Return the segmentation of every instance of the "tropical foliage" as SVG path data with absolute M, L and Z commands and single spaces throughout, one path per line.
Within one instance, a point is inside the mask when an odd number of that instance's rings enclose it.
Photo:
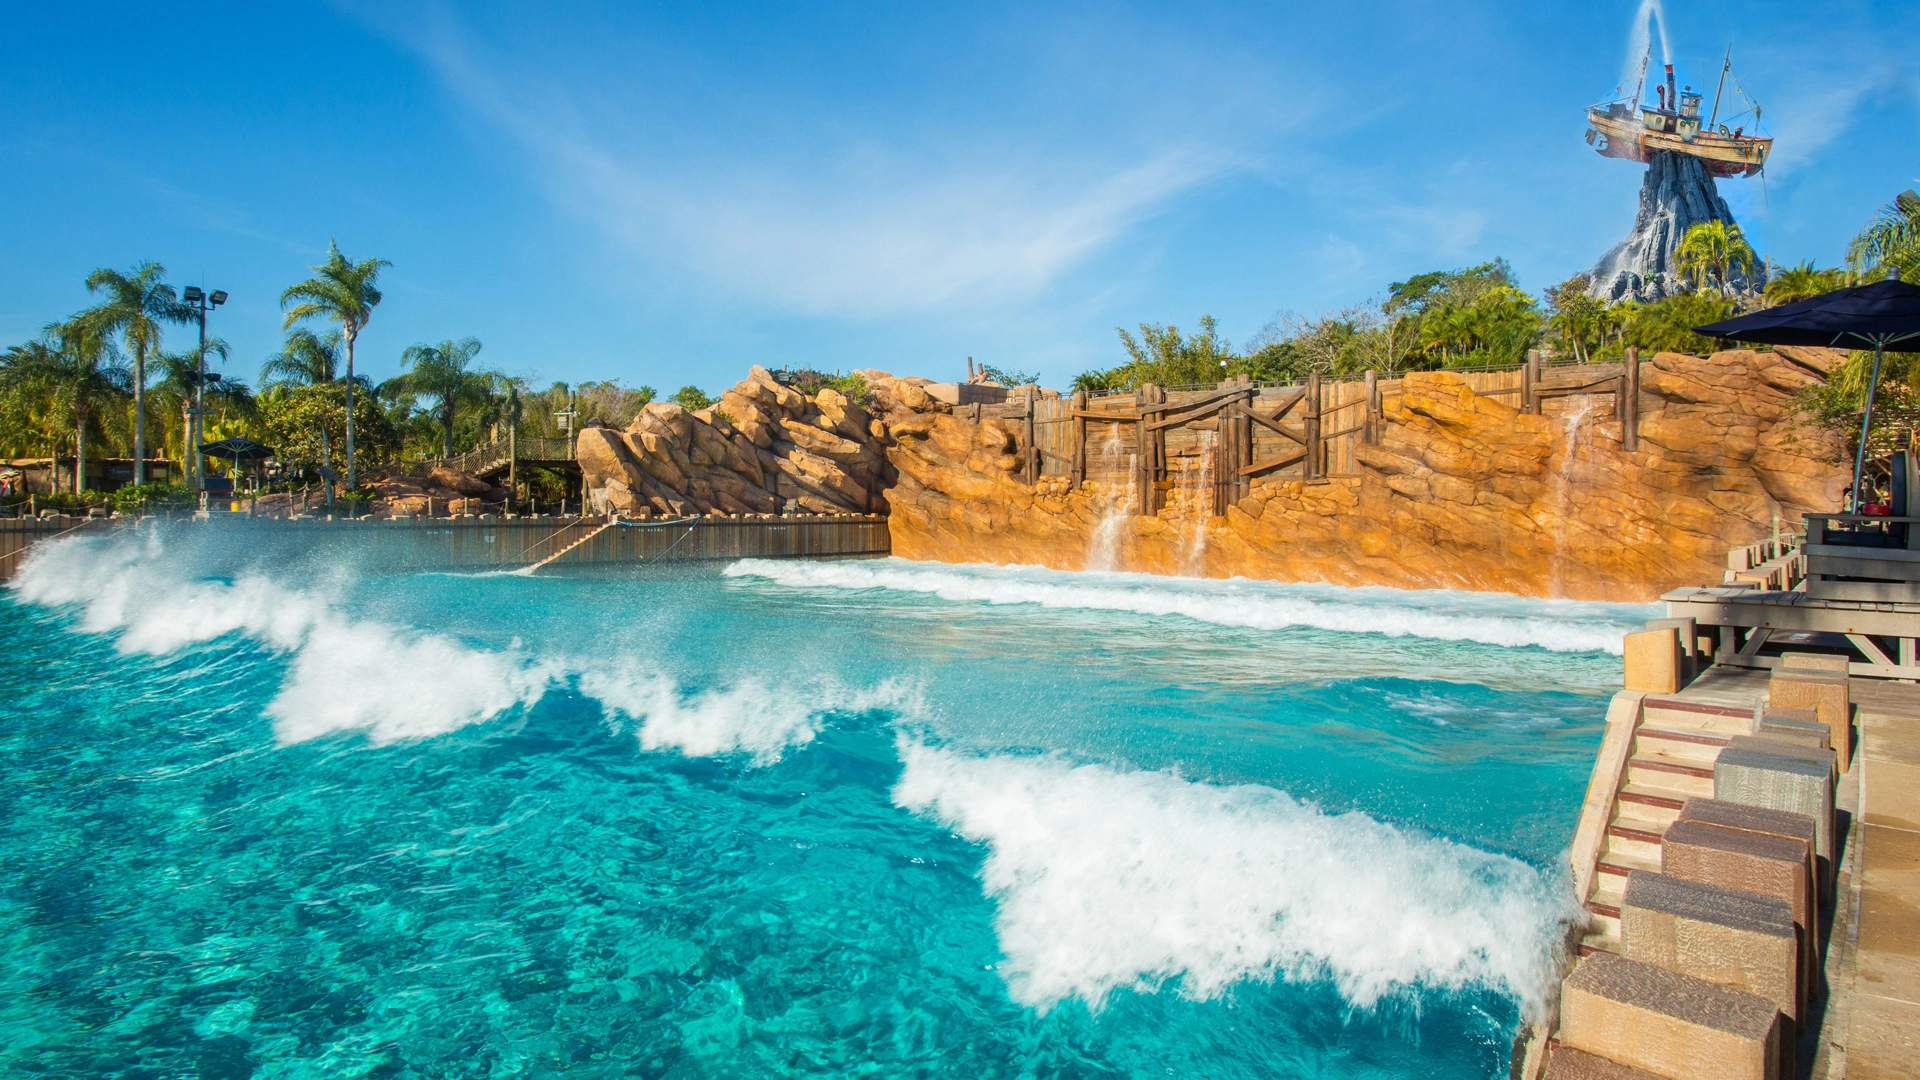
M 1857 274 L 1876 279 L 1896 268 L 1904 281 L 1920 281 L 1920 193 L 1907 189 L 1881 209 L 1849 246 L 1847 260 L 1849 268 Z
M 322 463 L 339 460 L 333 448 L 345 446 L 347 395 L 344 380 L 314 385 L 282 388 L 259 399 L 258 426 L 259 440 L 274 449 L 276 458 L 290 471 L 310 473 Z M 398 435 L 375 395 L 363 385 L 353 399 L 356 452 L 371 461 L 390 460 L 399 449 Z
M 355 488 L 357 457 L 354 437 L 358 410 L 353 406 L 355 341 L 383 297 L 375 283 L 379 270 L 390 262 L 373 258 L 356 264 L 346 259 L 330 239 L 328 259 L 312 268 L 316 275 L 285 290 L 281 297 L 285 329 L 292 329 L 296 323 L 313 317 L 340 324 L 346 372 L 343 412 L 345 423 L 346 476 L 348 488 Z
M 501 377 L 492 372 L 479 370 L 472 365 L 482 346 L 476 338 L 468 337 L 458 340 L 444 340 L 438 345 L 415 344 L 402 353 L 403 373 L 382 387 L 383 394 L 403 394 L 426 398 L 431 402 L 429 412 L 442 426 L 442 456 L 452 456 L 456 419 L 462 414 L 491 405 L 496 383 Z
M 1688 228 L 1675 252 L 1676 267 L 1682 276 L 1698 290 L 1715 289 L 1725 293 L 1730 287 L 1736 271 L 1750 275 L 1756 265 L 1756 256 L 1736 223 L 1716 219 L 1697 223 Z
M 713 405 L 716 401 L 696 386 L 684 386 L 673 395 L 672 401 L 689 410 L 705 409 Z
M 1791 303 L 1843 287 L 1845 283 L 1845 274 L 1838 269 L 1818 270 L 1811 261 L 1804 261 L 1793 267 L 1775 270 L 1764 291 L 1764 298 L 1769 306 Z
M 151 259 L 137 264 L 128 272 L 97 268 L 86 280 L 88 291 L 104 294 L 103 302 L 78 316 L 97 332 L 118 339 L 132 359 L 131 372 L 134 482 L 143 483 L 146 453 L 145 416 L 146 362 L 161 347 L 162 323 L 184 324 L 194 318 L 193 310 L 179 301 L 173 288 L 164 282 L 165 269 Z
M 60 436 L 70 433 L 75 458 L 70 491 L 83 491 L 86 487 L 86 464 L 90 434 L 124 435 L 126 413 L 117 407 L 131 398 L 131 379 L 104 327 L 94 320 L 78 318 L 48 327 L 41 339 L 10 349 L 0 370 L 0 395 L 11 401 L 10 411 L 43 418 L 56 444 L 67 441 Z

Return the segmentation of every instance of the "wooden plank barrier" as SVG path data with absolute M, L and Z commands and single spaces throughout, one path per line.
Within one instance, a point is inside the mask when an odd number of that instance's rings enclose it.
M 178 527 L 246 535 L 249 551 L 278 550 L 290 556 L 332 548 L 368 569 L 401 571 L 449 568 L 500 568 L 618 563 L 634 564 L 748 558 L 813 558 L 883 556 L 891 551 L 886 517 L 872 514 L 712 517 L 659 521 L 611 521 L 601 517 L 488 519 L 483 518 L 323 520 L 250 518 L 225 514 L 204 521 L 181 521 Z M 83 528 L 103 532 L 133 527 L 132 518 L 80 520 L 72 518 L 0 522 L 0 580 L 12 575 L 30 544 Z

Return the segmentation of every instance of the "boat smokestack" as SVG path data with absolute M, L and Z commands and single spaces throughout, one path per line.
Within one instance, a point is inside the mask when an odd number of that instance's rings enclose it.
M 1666 109 L 1678 111 L 1678 99 L 1675 88 L 1675 77 L 1672 63 L 1668 63 L 1664 65 L 1666 88 Z

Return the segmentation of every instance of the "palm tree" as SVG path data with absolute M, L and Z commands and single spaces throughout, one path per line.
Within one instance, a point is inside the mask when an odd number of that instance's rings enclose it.
M 47 327 L 43 339 L 10 349 L 3 372 L 9 394 L 41 399 L 49 412 L 72 419 L 76 458 L 73 491 L 85 491 L 86 441 L 89 421 L 99 416 L 104 427 L 114 423 L 112 405 L 127 398 L 130 380 L 115 351 L 111 338 L 90 320 L 81 318 Z
M 106 291 L 106 300 L 81 315 L 106 336 L 118 335 L 132 357 L 134 484 L 144 484 L 146 360 L 159 348 L 162 322 L 183 323 L 191 319 L 190 309 L 178 301 L 173 287 L 163 282 L 164 268 L 150 259 L 136 264 L 127 273 L 105 268 L 95 270 L 85 281 L 90 292 Z
M 405 350 L 401 360 L 408 369 L 387 384 L 394 389 L 430 397 L 435 400 L 434 410 L 443 426 L 443 457 L 452 457 L 453 424 L 461 407 L 488 403 L 493 382 L 492 374 L 473 369 L 470 365 L 482 346 L 477 339 L 469 337 L 458 341 L 446 340 L 436 347 L 418 343 Z
M 1676 264 L 1680 272 L 1691 279 L 1697 289 L 1704 289 L 1711 282 L 1724 292 L 1736 268 L 1751 274 L 1757 258 L 1737 224 L 1717 219 L 1692 225 L 1684 235 L 1676 251 Z
M 338 331 L 330 331 L 324 335 L 317 335 L 305 328 L 296 328 L 289 333 L 281 351 L 271 356 L 263 363 L 260 374 L 261 387 L 267 391 L 304 386 L 315 386 L 333 382 L 337 378 L 342 350 L 342 334 Z
M 1763 294 L 1770 305 L 1779 305 L 1809 298 L 1842 287 L 1843 283 L 1840 270 L 1818 270 L 1811 261 L 1804 261 L 1794 267 L 1778 270 L 1769 281 Z
M 1875 270 L 1896 269 L 1904 280 L 1920 280 L 1920 193 L 1910 190 L 1901 193 L 1889 204 L 1881 209 L 1872 220 L 1849 245 L 1847 260 L 1849 268 L 1857 273 L 1868 273 Z
M 346 366 L 346 428 L 347 486 L 350 491 L 357 486 L 353 434 L 354 350 L 357 337 L 383 296 L 374 283 L 380 267 L 392 265 L 387 260 L 371 259 L 356 264 L 348 261 L 339 251 L 336 242 L 331 240 L 326 262 L 315 266 L 316 276 L 290 287 L 282 293 L 281 302 L 285 315 L 284 328 L 291 329 L 299 320 L 316 317 L 340 323 Z
M 183 471 L 187 470 L 192 459 L 190 455 L 198 452 L 194 444 L 195 433 L 192 422 L 196 386 L 201 386 L 206 357 L 217 357 L 224 362 L 229 356 L 229 347 L 224 339 L 216 337 L 207 340 L 203 354 L 198 347 L 190 351 L 161 354 L 154 358 L 161 376 L 153 389 L 156 396 L 179 413 L 180 459 Z M 202 402 L 219 401 L 229 383 L 224 377 L 216 381 L 207 381 L 201 391 Z M 242 383 L 234 383 L 250 400 L 251 394 Z

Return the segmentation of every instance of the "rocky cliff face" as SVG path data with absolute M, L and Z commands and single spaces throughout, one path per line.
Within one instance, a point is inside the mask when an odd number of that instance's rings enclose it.
M 673 403 L 654 402 L 646 406 L 625 432 L 590 426 L 577 437 L 577 454 L 590 504 L 611 512 L 674 515 L 726 513 L 779 513 L 791 508 L 813 513 L 878 512 L 886 506 L 880 494 L 894 476 L 882 444 L 884 429 L 864 410 L 830 387 L 809 398 L 777 382 L 764 368 L 754 367 L 749 377 L 725 393 L 715 408 L 691 412 Z
M 1716 182 L 1696 158 L 1664 152 L 1653 153 L 1642 186 L 1634 227 L 1626 238 L 1607 252 L 1589 273 L 1595 295 L 1615 301 L 1626 299 L 1648 301 L 1662 298 L 1682 288 L 1674 257 L 1684 233 L 1695 224 L 1717 220 L 1733 223 L 1731 212 L 1717 191 Z M 1732 283 L 1736 288 L 1757 288 L 1765 285 L 1764 270 L 1757 269 L 1752 279 L 1740 274 Z
M 1205 500 L 1179 502 L 1152 518 L 1129 515 L 1126 494 L 1051 476 L 1029 486 L 1017 480 L 1018 435 L 1011 423 L 967 421 L 939 408 L 893 408 L 884 418 L 899 482 L 886 489 L 894 554 L 913 559 L 989 562 L 1408 587 L 1446 587 L 1597 599 L 1650 599 L 1675 586 L 1719 581 L 1726 549 L 1769 533 L 1775 512 L 1789 525 L 1804 511 L 1835 509 L 1847 478 L 1829 438 L 1794 423 L 1790 402 L 1796 390 L 1818 380 L 1837 356 L 1819 350 L 1790 350 L 1793 354 L 1732 351 L 1705 358 L 1661 353 L 1643 367 L 1639 450 L 1624 452 L 1618 423 L 1603 406 L 1584 413 L 1579 398 L 1554 403 L 1568 411 L 1533 416 L 1473 392 L 1459 376 L 1444 371 L 1409 375 L 1385 401 L 1385 429 L 1379 445 L 1359 449 L 1360 474 L 1314 482 L 1266 480 L 1221 517 L 1197 517 Z

